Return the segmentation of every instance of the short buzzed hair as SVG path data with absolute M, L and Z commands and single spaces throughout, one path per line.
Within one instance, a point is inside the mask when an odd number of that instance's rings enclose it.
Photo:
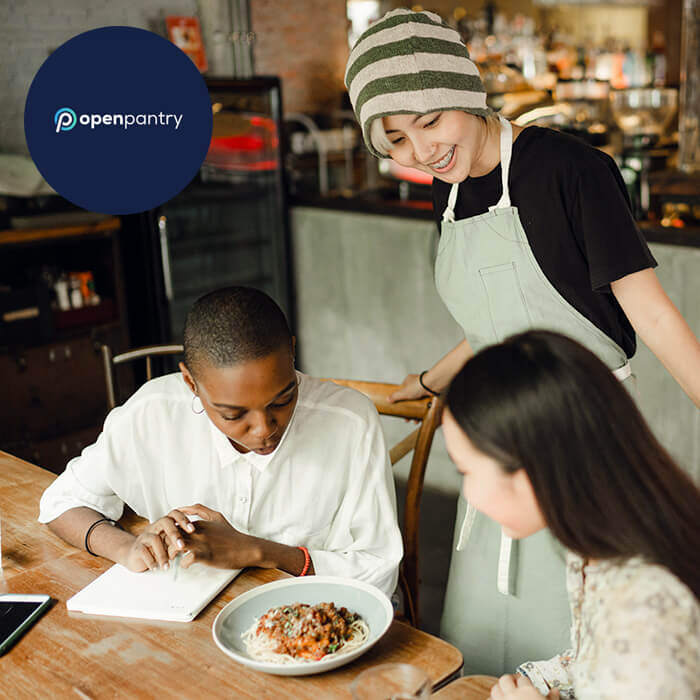
M 292 336 L 286 317 L 274 300 L 262 291 L 247 287 L 235 286 L 216 290 L 207 294 L 196 301 L 187 315 L 184 332 L 184 357 L 187 368 L 194 374 L 197 368 L 204 366 L 227 367 L 243 362 L 264 357 L 285 347 L 292 351 Z

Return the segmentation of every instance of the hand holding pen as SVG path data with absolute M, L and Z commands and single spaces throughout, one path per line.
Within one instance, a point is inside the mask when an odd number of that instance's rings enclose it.
M 134 571 L 155 570 L 159 569 L 166 570 L 170 568 L 172 562 L 178 557 L 175 566 L 179 568 L 179 563 L 186 548 L 184 537 L 194 532 L 195 526 L 185 514 L 176 509 L 165 516 L 151 523 L 133 542 L 127 555 L 125 564 L 129 569 Z

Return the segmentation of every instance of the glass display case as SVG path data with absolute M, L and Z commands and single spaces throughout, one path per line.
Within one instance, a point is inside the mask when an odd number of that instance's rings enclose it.
M 185 316 L 192 303 L 203 294 L 219 287 L 241 284 L 262 289 L 275 299 L 294 324 L 289 267 L 289 229 L 284 177 L 281 131 L 282 117 L 280 83 L 277 77 L 258 77 L 250 79 L 208 79 L 213 115 L 213 129 L 210 147 L 199 174 L 183 192 L 157 209 L 139 217 L 125 243 L 132 248 L 125 256 L 133 322 L 132 334 L 138 344 L 157 342 L 181 342 Z

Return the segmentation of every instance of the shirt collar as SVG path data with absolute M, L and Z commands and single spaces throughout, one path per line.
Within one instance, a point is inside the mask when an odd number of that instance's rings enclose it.
M 305 389 L 304 384 L 305 375 L 300 372 L 296 371 L 299 389 L 296 404 L 290 421 L 276 449 L 268 455 L 260 455 L 252 451 L 244 454 L 238 451 L 231 443 L 228 437 L 216 427 L 212 421 L 206 418 L 209 423 L 216 450 L 222 466 L 232 465 L 240 460 L 244 460 L 261 472 L 265 470 L 282 451 L 285 444 L 294 438 L 287 437 L 295 431 L 294 425 L 301 400 L 302 394 Z

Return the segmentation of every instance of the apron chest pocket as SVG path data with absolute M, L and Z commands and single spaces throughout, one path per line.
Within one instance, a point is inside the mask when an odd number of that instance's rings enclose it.
M 532 325 L 525 298 L 519 279 L 517 268 L 514 262 L 481 268 L 479 274 L 486 294 L 489 312 L 494 330 L 494 342 L 499 342 L 511 335 L 529 329 Z

